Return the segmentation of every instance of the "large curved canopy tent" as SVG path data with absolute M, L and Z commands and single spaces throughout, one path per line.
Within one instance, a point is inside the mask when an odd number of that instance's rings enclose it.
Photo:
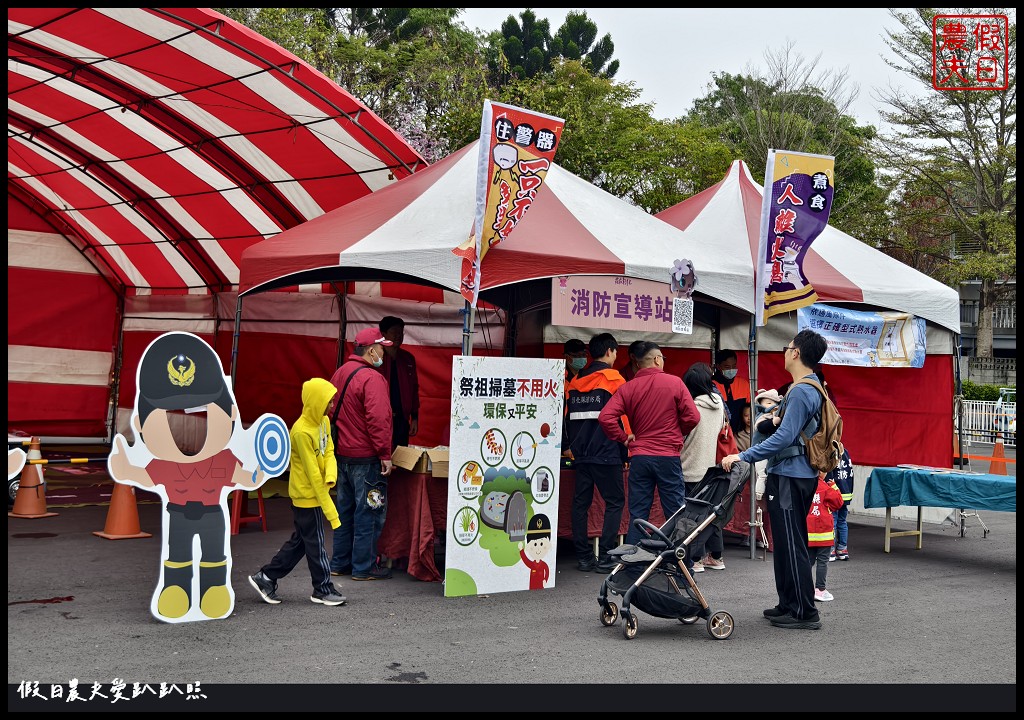
M 241 256 L 247 247 L 405 178 L 426 165 L 422 157 L 367 107 L 299 58 L 223 15 L 206 8 L 12 8 L 8 10 L 8 330 L 9 430 L 52 436 L 110 437 L 115 397 L 122 408 L 134 404 L 134 372 L 125 373 L 119 389 L 120 366 L 133 369 L 142 350 L 157 334 L 174 329 L 194 331 L 213 343 L 228 366 L 232 320 Z M 240 375 L 238 383 L 267 382 L 265 372 L 254 366 L 252 378 Z M 333 363 L 337 351 L 328 350 L 325 365 Z M 338 336 L 336 323 L 323 337 Z

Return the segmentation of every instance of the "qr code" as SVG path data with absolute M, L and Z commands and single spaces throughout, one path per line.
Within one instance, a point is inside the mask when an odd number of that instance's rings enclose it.
M 673 298 L 672 329 L 673 333 L 686 334 L 692 334 L 693 328 L 693 314 L 694 302 L 690 298 Z

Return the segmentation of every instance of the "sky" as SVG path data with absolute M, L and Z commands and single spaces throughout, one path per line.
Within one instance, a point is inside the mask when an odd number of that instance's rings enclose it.
M 736 8 L 725 10 L 697 8 L 585 9 L 589 18 L 596 23 L 599 37 L 610 32 L 620 66 L 614 80 L 621 82 L 633 81 L 641 91 L 641 101 L 655 104 L 653 115 L 666 120 L 686 114 L 695 99 L 707 94 L 713 72 L 746 73 L 751 66 L 765 72 L 764 52 L 780 50 L 792 40 L 793 51 L 809 62 L 820 54 L 819 67 L 833 72 L 848 71 L 848 87 L 859 86 L 859 95 L 847 111 L 863 125 L 868 124 L 884 129 L 878 110 L 885 106 L 875 99 L 877 89 L 887 89 L 891 84 L 905 92 L 923 94 L 921 87 L 886 65 L 882 57 L 896 58 L 884 41 L 886 29 L 897 31 L 900 27 L 886 9 L 825 8 L 769 9 Z M 471 29 L 496 30 L 510 14 L 518 18 L 523 8 L 469 8 L 458 18 Z M 559 28 L 570 8 L 532 8 L 538 18 L 549 20 L 552 34 Z

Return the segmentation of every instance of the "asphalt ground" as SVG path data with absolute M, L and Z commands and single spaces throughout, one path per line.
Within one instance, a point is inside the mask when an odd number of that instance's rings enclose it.
M 269 533 L 250 527 L 232 538 L 234 612 L 225 620 L 177 624 L 159 623 L 148 611 L 160 560 L 160 505 L 139 504 L 141 524 L 155 538 L 109 541 L 91 534 L 104 527 L 107 506 L 61 508 L 57 517 L 39 519 L 8 518 L 8 710 L 48 711 L 55 706 L 28 695 L 27 683 L 97 686 L 108 696 L 114 683 L 202 687 L 204 696 L 184 709 L 391 711 L 397 709 L 460 711 L 659 710 L 963 710 L 1016 709 L 1016 513 L 981 512 L 987 535 L 976 517 L 969 520 L 965 538 L 953 524 L 926 524 L 922 550 L 914 549 L 914 538 L 893 538 L 891 554 L 884 553 L 882 519 L 850 516 L 850 561 L 830 563 L 827 583 L 836 600 L 819 606 L 824 627 L 816 631 L 775 629 L 760 614 L 775 602 L 773 561 L 751 560 L 747 549 L 726 545 L 726 570 L 695 576 L 713 611 L 725 610 L 733 616 L 736 630 L 728 640 L 712 640 L 703 621 L 691 626 L 637 612 L 639 631 L 633 640 L 624 639 L 621 624 L 602 626 L 597 595 L 603 577 L 577 571 L 568 542 L 560 543 L 550 590 L 445 599 L 441 583 L 422 583 L 401 572 L 389 581 L 360 582 L 339 579 L 349 604 L 334 608 L 311 603 L 309 572 L 303 562 L 279 584 L 280 605 L 267 605 L 245 579 L 273 556 L 292 531 L 288 499 L 267 499 Z M 182 710 L 146 694 L 133 701 L 59 704 L 60 710 Z M 896 520 L 894 529 L 911 530 L 914 523 Z

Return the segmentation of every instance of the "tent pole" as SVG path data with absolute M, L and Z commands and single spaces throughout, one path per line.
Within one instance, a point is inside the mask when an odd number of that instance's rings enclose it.
M 117 432 L 120 385 L 120 379 L 123 366 L 123 354 L 125 311 L 125 299 L 122 294 L 119 299 L 119 329 L 113 369 L 113 381 L 111 391 L 111 405 L 108 415 L 108 440 L 112 446 Z
M 750 412 L 752 421 L 754 417 L 753 401 L 757 391 L 757 334 L 756 315 L 751 315 L 748 342 L 748 374 L 750 386 L 749 391 L 751 406 Z M 749 492 L 750 520 L 756 518 L 757 503 L 756 492 L 756 467 L 752 466 L 750 478 L 748 482 Z M 751 560 L 756 559 L 757 542 L 759 535 L 757 526 L 750 525 L 748 529 L 749 535 L 749 556 Z M 753 425 L 750 431 L 753 435 Z M 765 547 L 765 554 L 769 551 Z
M 472 356 L 472 339 L 475 314 L 475 309 L 467 299 L 463 311 L 463 332 L 462 355 L 467 356 Z
M 230 372 L 232 393 L 235 393 L 235 383 L 237 371 L 237 363 L 238 345 L 242 312 L 242 295 L 238 294 L 236 301 L 236 309 L 232 341 L 231 362 Z

